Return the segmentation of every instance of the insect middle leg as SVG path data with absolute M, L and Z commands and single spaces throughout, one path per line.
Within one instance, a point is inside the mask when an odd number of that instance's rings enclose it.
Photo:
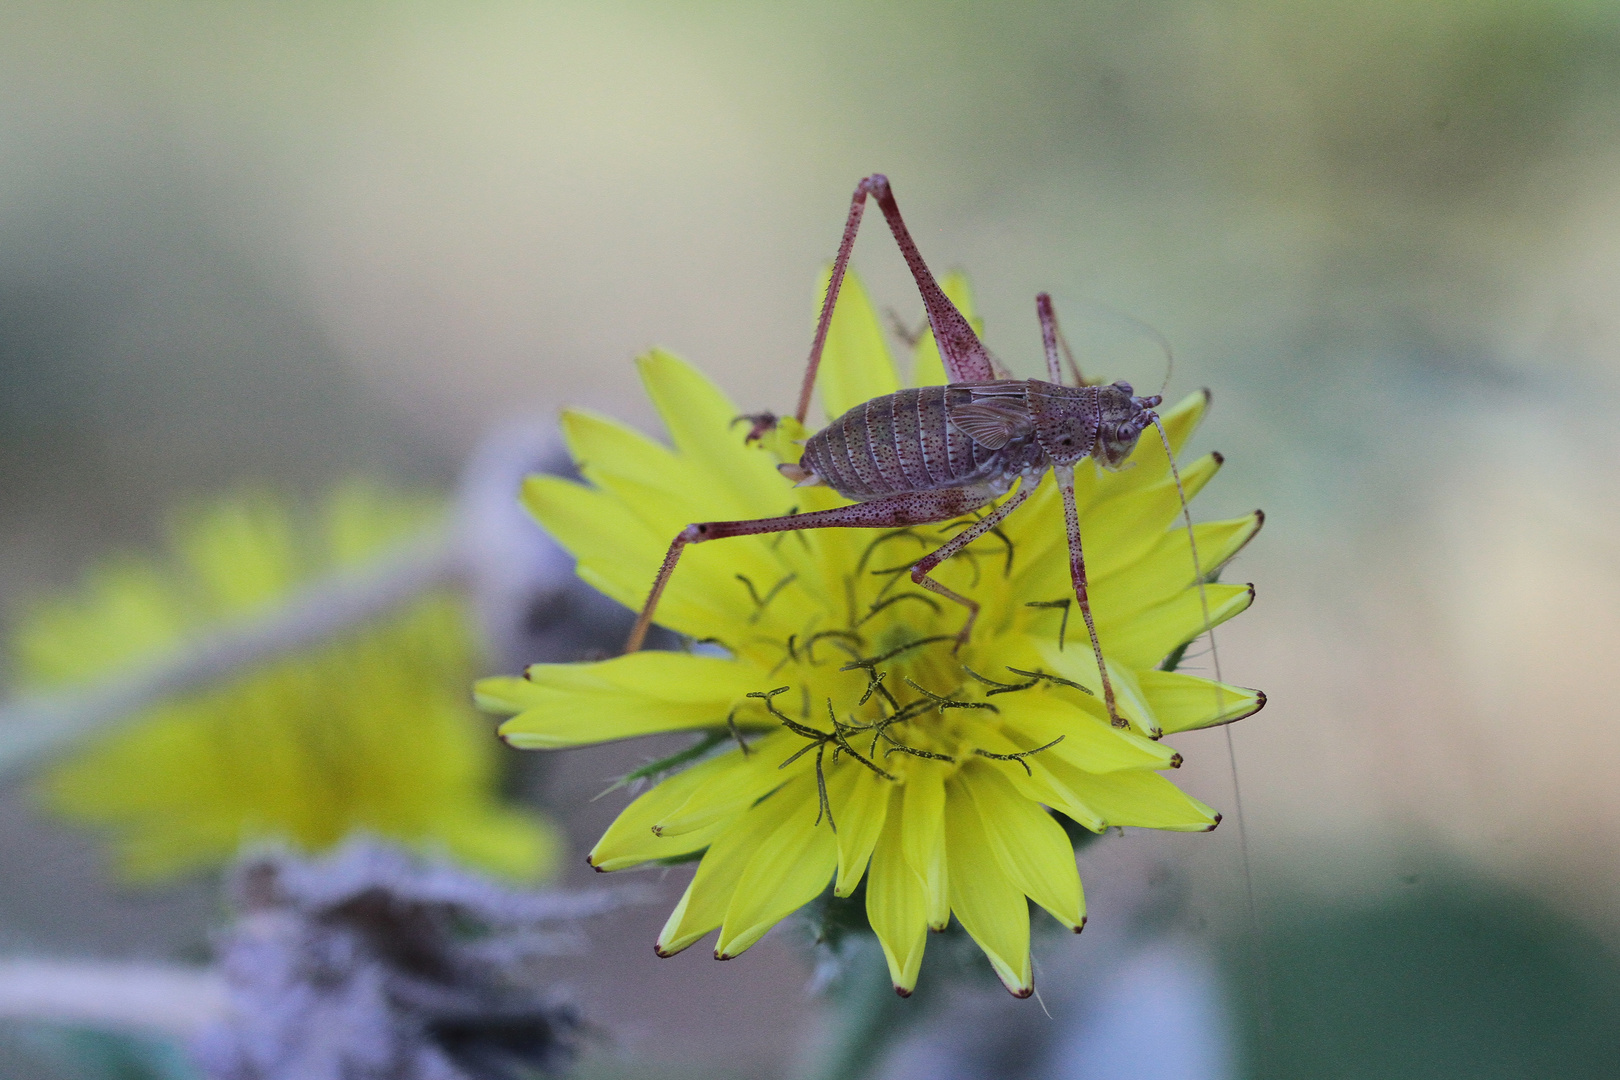
M 1104 693 L 1104 700 L 1111 724 L 1116 727 L 1128 727 L 1130 723 L 1119 715 L 1115 693 L 1105 663 L 1089 599 L 1089 591 L 1074 490 L 1073 465 L 1056 465 L 1054 469 L 1063 501 L 1070 558 L 1071 580 L 1089 636 Z
M 626 642 L 625 653 L 641 649 L 663 592 L 686 545 L 724 538 L 829 527 L 890 528 L 944 522 L 985 506 L 991 500 L 987 495 L 959 488 L 897 494 L 837 508 L 801 514 L 750 520 L 707 522 L 688 525 L 670 544 L 647 600 Z M 934 583 L 924 585 L 975 610 L 976 605 Z M 954 552 L 967 542 L 960 536 L 945 546 Z M 974 532 L 983 522 L 964 532 L 980 536 L 985 529 Z M 992 527 L 1003 515 L 986 517 Z
M 911 581 L 969 608 L 968 620 L 957 636 L 957 647 L 968 640 L 979 612 L 979 603 L 955 592 L 929 576 L 930 571 L 997 526 L 1033 492 L 1033 485 L 1021 479 L 1019 489 L 999 507 L 954 537 L 944 545 L 917 562 L 911 569 Z

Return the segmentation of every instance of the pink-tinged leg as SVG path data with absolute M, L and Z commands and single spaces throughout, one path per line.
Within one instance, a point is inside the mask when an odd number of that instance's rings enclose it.
M 960 488 L 895 495 L 822 511 L 753 520 L 709 522 L 689 525 L 672 541 L 647 600 L 626 642 L 625 653 L 641 649 L 660 599 L 686 545 L 724 538 L 828 527 L 892 528 L 946 521 L 981 507 L 991 500 Z M 959 601 L 972 607 L 972 602 L 958 597 Z
M 957 636 L 957 647 L 968 640 L 979 612 L 978 603 L 953 591 L 929 576 L 934 568 L 960 551 L 972 542 L 992 530 L 1026 499 L 1033 490 L 1032 486 L 1021 480 L 1019 490 L 994 511 L 960 533 L 943 546 L 926 556 L 912 567 L 911 576 L 913 582 L 969 608 L 969 618 Z
M 1062 334 L 1057 322 L 1050 295 L 1043 292 L 1036 296 L 1037 313 L 1042 332 L 1043 344 L 1050 381 L 1063 386 L 1062 370 L 1059 363 L 1059 351 L 1060 347 L 1076 386 L 1083 387 L 1086 383 Z
M 983 381 L 1007 377 L 974 332 L 969 323 L 939 286 L 923 259 L 904 222 L 886 177 L 875 174 L 864 181 L 883 213 L 919 290 L 948 379 L 952 382 Z
M 1050 382 L 1063 385 L 1062 371 L 1058 353 L 1056 320 L 1050 295 L 1043 292 L 1037 295 L 1036 300 L 1037 314 L 1042 334 L 1044 351 Z
M 952 381 L 981 381 L 1002 377 L 968 322 L 939 286 L 921 256 L 903 220 L 886 176 L 875 174 L 860 181 L 856 187 L 819 316 L 795 414 L 801 425 L 807 416 L 836 301 L 843 283 L 868 196 L 877 200 L 918 287 L 944 363 Z M 776 418 L 767 413 L 744 417 L 753 423 L 747 440 L 757 439 L 773 426 Z
M 1102 683 L 1105 704 L 1112 724 L 1117 727 L 1128 727 L 1128 722 L 1118 714 L 1114 691 L 1106 668 L 1089 601 L 1088 588 L 1074 489 L 1073 467 L 1060 465 L 1053 467 L 1063 498 L 1070 557 L 1071 577 L 1083 618 L 1087 628 Z

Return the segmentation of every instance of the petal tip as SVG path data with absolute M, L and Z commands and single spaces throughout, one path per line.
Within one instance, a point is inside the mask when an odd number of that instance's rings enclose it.
M 1172 755 L 1168 767 L 1172 769 L 1178 769 L 1183 765 L 1184 761 L 1183 756 L 1178 752 Z
M 914 989 L 895 984 L 894 989 L 898 996 L 903 999 L 907 999 L 911 997 Z
M 1214 831 L 1219 825 L 1223 819 L 1222 815 L 1217 812 L 1211 824 L 1202 831 L 1209 832 Z

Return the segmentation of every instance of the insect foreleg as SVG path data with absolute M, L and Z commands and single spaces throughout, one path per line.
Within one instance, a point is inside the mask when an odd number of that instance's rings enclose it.
M 948 542 L 913 565 L 911 575 L 913 582 L 969 608 L 968 620 L 956 637 L 958 646 L 968 639 L 979 611 L 979 605 L 971 599 L 958 594 L 929 576 L 930 571 L 947 559 L 959 552 L 974 540 L 992 531 L 1031 494 L 1033 487 L 1021 478 L 1018 490 L 999 507 L 964 530 Z
M 1115 727 L 1128 727 L 1128 722 L 1119 715 L 1113 688 L 1104 660 L 1089 601 L 1088 588 L 1074 489 L 1073 466 L 1057 464 L 1054 469 L 1063 499 L 1070 558 L 1071 578 L 1082 615 L 1087 628 L 1101 680 L 1106 708 L 1111 722 Z
M 822 511 L 752 520 L 707 522 L 688 525 L 671 543 L 646 602 L 627 640 L 625 652 L 639 651 L 651 624 L 659 601 L 686 545 L 717 539 L 828 527 L 895 528 L 946 521 L 984 506 L 990 499 L 967 489 L 954 488 L 931 491 L 902 493 Z M 993 515 L 985 521 L 1000 520 Z
M 1064 380 L 1061 366 L 1059 361 L 1057 324 L 1050 295 L 1042 291 L 1036 298 L 1037 315 L 1041 330 L 1046 363 L 1050 382 L 1061 386 Z M 1071 356 L 1071 364 L 1076 380 L 1076 385 L 1084 386 L 1077 367 L 1073 365 Z

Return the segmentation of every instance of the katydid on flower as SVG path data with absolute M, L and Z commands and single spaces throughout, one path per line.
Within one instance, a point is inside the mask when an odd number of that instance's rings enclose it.
M 1148 425 L 1159 430 L 1176 484 L 1191 547 L 1193 578 L 1199 588 L 1206 632 L 1210 626 L 1203 574 L 1174 452 L 1156 411 L 1161 395 L 1137 396 L 1129 384 L 1087 385 L 1061 336 L 1050 297 L 1043 292 L 1035 298 L 1049 379 L 1016 380 L 982 344 L 971 325 L 935 280 L 906 227 L 886 176 L 874 173 L 857 184 L 822 306 L 795 415 L 801 425 L 807 414 L 832 317 L 868 197 L 875 199 L 916 282 L 949 382 L 879 396 L 849 410 L 806 441 L 800 462 L 779 466 L 785 476 L 803 486 L 824 483 L 854 502 L 848 506 L 760 519 L 693 523 L 674 537 L 627 642 L 626 653 L 641 649 L 661 597 L 686 545 L 723 538 L 832 527 L 899 528 L 954 520 L 1005 500 L 909 568 L 912 582 L 968 608 L 968 618 L 957 635 L 958 646 L 970 637 L 980 605 L 929 576 L 935 567 L 994 529 L 1032 494 L 1046 472 L 1054 472 L 1063 498 L 1073 591 L 1089 635 L 1111 724 L 1128 727 L 1118 708 L 1092 614 L 1074 487 L 1074 466 L 1087 456 L 1108 470 L 1122 467 Z M 776 416 L 768 413 L 742 418 L 753 422 L 747 440 L 756 440 L 777 424 Z M 1065 353 L 1074 385 L 1065 382 L 1059 347 Z

